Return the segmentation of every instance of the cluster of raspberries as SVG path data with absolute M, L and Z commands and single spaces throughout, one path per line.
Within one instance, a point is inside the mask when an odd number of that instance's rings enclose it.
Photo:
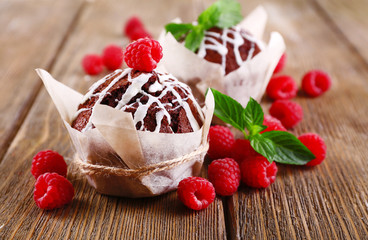
M 276 101 L 271 106 L 269 110 L 270 115 L 280 120 L 283 126 L 288 129 L 297 125 L 303 118 L 303 111 L 301 106 L 297 103 L 290 100 L 297 95 L 298 88 L 296 82 L 291 76 L 285 75 L 277 75 L 272 77 L 267 87 L 266 92 L 269 97 Z M 328 74 L 320 70 L 312 70 L 305 74 L 302 79 L 301 88 L 304 93 L 311 97 L 318 97 L 331 88 L 331 80 Z M 286 54 L 283 54 L 273 74 L 279 73 L 284 68 L 286 61 Z
M 71 183 L 66 179 L 67 171 L 67 165 L 63 157 L 58 153 L 54 151 L 50 150 L 47 150 L 38 152 L 33 158 L 31 172 L 36 180 L 34 191 L 34 200 L 37 206 L 42 209 L 49 210 L 62 207 L 62 206 L 71 202 L 74 196 L 74 189 Z
M 223 196 L 231 196 L 236 192 L 241 182 L 250 187 L 259 188 L 266 188 L 275 181 L 278 169 L 275 162 L 270 163 L 266 158 L 255 151 L 251 146 L 249 140 L 243 139 L 235 139 L 233 133 L 226 127 L 217 125 L 211 127 L 209 131 L 209 142 L 210 146 L 207 154 L 212 159 L 216 159 L 208 167 L 208 180 L 200 177 L 188 177 L 180 182 L 177 191 L 179 199 L 188 207 L 195 210 L 200 210 L 209 206 L 214 200 L 216 194 Z M 325 159 L 326 151 L 326 147 L 322 138 L 316 134 L 312 133 L 302 134 L 298 139 L 317 157 L 306 164 L 308 166 L 313 166 L 319 164 Z M 280 131 L 286 131 L 280 121 L 270 116 L 265 116 L 263 124 L 268 127 L 262 132 L 277 130 Z
M 82 66 L 85 72 L 86 73 L 90 75 L 95 75 L 100 74 L 103 70 L 105 65 L 105 67 L 109 70 L 113 70 L 111 71 L 118 69 L 122 66 L 123 60 L 123 53 L 122 48 L 116 45 L 111 44 L 105 47 L 101 56 L 97 54 L 88 54 L 83 57 L 82 62 Z
M 231 196 L 236 192 L 241 182 L 250 187 L 261 188 L 265 188 L 275 181 L 277 172 L 277 167 L 275 162 L 270 163 L 266 158 L 255 151 L 248 140 L 244 139 L 235 139 L 233 134 L 228 127 L 220 126 L 211 126 L 209 133 L 209 142 L 210 146 L 207 154 L 212 159 L 216 159 L 208 167 L 208 180 L 198 177 L 190 177 L 183 180 L 179 183 L 178 190 L 178 198 L 188 207 L 195 210 L 204 209 L 214 201 L 216 193 L 223 196 Z M 269 110 L 270 115 L 265 115 L 263 124 L 268 127 L 260 133 L 269 131 L 284 131 L 293 127 L 303 119 L 303 110 L 299 104 L 289 100 L 296 96 L 298 90 L 297 85 L 292 77 L 285 75 L 280 76 L 274 76 L 270 81 L 266 90 L 269 97 L 276 100 L 271 106 Z M 331 79 L 327 74 L 319 70 L 314 70 L 307 73 L 302 80 L 302 90 L 308 95 L 312 97 L 318 97 L 329 89 L 331 85 Z M 314 166 L 319 164 L 325 159 L 326 153 L 326 146 L 323 139 L 319 135 L 312 133 L 306 133 L 297 138 L 317 157 L 306 164 L 306 166 Z M 284 68 L 286 61 L 286 56 L 284 53 L 274 71 L 274 75 L 278 73 Z
M 123 51 L 121 47 L 113 44 L 110 44 L 104 48 L 102 55 L 94 54 L 88 54 L 83 57 L 82 62 L 82 66 L 86 74 L 91 75 L 97 75 L 101 73 L 105 67 L 111 71 L 121 68 L 123 62 L 124 56 Z M 131 17 L 126 23 L 123 30 L 123 34 L 124 34 L 129 38 L 131 42 L 144 38 L 152 39 L 151 35 L 147 32 L 143 24 L 138 17 Z M 150 68 L 154 69 L 155 67 L 151 68 L 152 62 L 147 60 L 144 64 L 142 71 L 149 71 Z M 150 48 L 155 49 L 155 46 Z M 127 63 L 128 67 L 130 65 Z M 143 63 L 140 64 L 143 65 Z

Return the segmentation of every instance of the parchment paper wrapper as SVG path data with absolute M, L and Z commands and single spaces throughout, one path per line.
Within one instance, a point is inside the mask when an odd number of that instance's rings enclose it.
M 78 166 L 81 172 L 86 175 L 89 183 L 100 193 L 110 195 L 132 197 L 145 197 L 159 195 L 176 189 L 179 182 L 184 178 L 199 174 L 201 169 L 204 157 L 208 148 L 207 137 L 214 109 L 214 101 L 212 93 L 207 94 L 205 107 L 203 109 L 205 117 L 204 124 L 198 131 L 180 134 L 155 133 L 136 130 L 131 114 L 103 105 L 96 105 L 90 120 L 97 127 L 82 133 L 70 126 L 71 122 L 83 97 L 83 95 L 57 81 L 47 72 L 41 69 L 36 69 L 60 114 L 68 131 L 77 153 L 73 162 Z
M 166 34 L 163 30 L 159 40 L 163 48 L 163 58 L 160 63 L 160 68 L 165 69 L 180 80 L 188 84 L 199 101 L 204 101 L 204 95 L 207 88 L 212 87 L 234 98 L 245 107 L 248 102 L 250 97 L 260 101 L 275 68 L 280 58 L 285 50 L 285 45 L 282 36 L 277 32 L 272 32 L 268 44 L 263 43 L 264 47 L 263 50 L 250 60 L 245 62 L 236 70 L 225 76 L 220 64 L 213 63 L 209 62 L 186 48 L 182 43 L 177 42 L 170 32 Z M 264 8 L 259 6 L 248 15 L 238 26 L 243 29 L 249 32 L 257 39 L 261 42 L 267 19 L 267 14 Z

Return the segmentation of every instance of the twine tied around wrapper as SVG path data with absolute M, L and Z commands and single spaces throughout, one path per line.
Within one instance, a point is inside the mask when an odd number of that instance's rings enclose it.
M 183 156 L 173 159 L 135 169 L 128 169 L 108 166 L 92 164 L 84 162 L 76 155 L 73 162 L 78 167 L 82 174 L 91 176 L 94 175 L 106 175 L 125 176 L 129 177 L 136 178 L 149 175 L 158 172 L 166 170 L 171 169 L 182 164 L 189 162 L 195 157 L 202 154 L 207 152 L 209 145 L 207 141 L 199 147 L 199 148 L 192 152 Z

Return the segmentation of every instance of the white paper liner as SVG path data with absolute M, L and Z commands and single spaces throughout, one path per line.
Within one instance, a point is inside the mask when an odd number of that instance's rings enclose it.
M 190 133 L 172 134 L 137 131 L 135 127 L 131 114 L 103 105 L 96 106 L 91 117 L 91 121 L 96 128 L 82 132 L 71 127 L 70 123 L 84 95 L 77 92 L 54 79 L 49 73 L 41 69 L 36 69 L 52 99 L 68 131 L 77 153 L 76 157 L 85 163 L 96 165 L 127 169 L 138 169 L 187 155 L 207 145 L 207 137 L 214 109 L 214 100 L 211 91 L 207 95 L 204 109 L 205 119 L 204 123 L 200 130 Z M 96 174 L 86 175 L 88 181 L 98 192 L 109 195 L 133 197 L 145 197 L 159 195 L 176 189 L 178 184 L 183 178 L 199 174 L 201 169 L 204 157 L 206 152 L 202 152 L 182 164 L 168 169 L 137 177 L 123 176 L 118 176 L 110 174 Z
M 188 84 L 199 101 L 203 101 L 205 92 L 208 87 L 214 88 L 234 98 L 245 107 L 251 97 L 258 101 L 260 101 L 275 68 L 278 62 L 285 50 L 284 40 L 280 34 L 276 32 L 272 32 L 268 44 L 266 44 L 263 50 L 250 60 L 245 62 L 236 70 L 225 76 L 219 64 L 209 62 L 186 48 L 182 43 L 177 42 L 170 32 L 166 34 L 163 30 L 159 41 L 163 48 L 163 58 L 160 63 L 160 68 L 169 72 L 180 80 Z M 238 26 L 243 29 L 249 32 L 261 41 L 267 19 L 267 13 L 263 7 L 259 6 L 248 15 Z

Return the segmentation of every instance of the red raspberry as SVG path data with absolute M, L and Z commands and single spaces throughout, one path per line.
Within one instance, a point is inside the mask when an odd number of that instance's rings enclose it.
M 270 163 L 264 156 L 259 155 L 259 156 L 252 157 L 244 159 L 240 165 L 242 182 L 251 187 L 260 188 L 265 188 L 275 181 L 277 172 L 277 167 L 275 162 Z
M 263 125 L 267 126 L 267 128 L 261 132 L 260 132 L 261 134 L 265 132 L 272 131 L 286 131 L 285 127 L 282 124 L 279 120 L 269 115 L 265 115 L 264 118 Z
M 124 29 L 125 34 L 129 37 L 131 41 L 134 41 L 139 39 L 140 38 L 146 38 L 144 37 L 152 38 L 150 34 L 146 31 L 143 24 L 138 17 L 131 17 L 127 22 Z
M 309 96 L 314 97 L 320 96 L 322 94 L 328 90 L 331 86 L 331 80 L 328 74 L 322 71 L 318 70 L 313 70 L 305 74 L 305 75 L 302 80 L 302 88 Z
M 224 196 L 230 196 L 234 194 L 237 190 L 240 183 L 240 169 L 238 163 L 234 159 L 230 158 L 225 158 L 223 159 L 219 159 L 212 162 L 208 167 L 208 176 L 209 180 L 213 185 L 217 194 Z
M 115 70 L 120 68 L 122 64 L 123 60 L 123 53 L 122 48 L 116 45 L 108 45 L 104 50 L 102 56 L 102 60 L 104 65 L 110 70 Z
M 282 70 L 284 67 L 286 63 L 286 53 L 284 53 L 281 57 L 275 69 L 274 68 L 274 73 L 278 73 L 278 72 L 282 71 Z
M 85 56 L 84 57 L 82 60 L 82 66 L 85 72 L 90 75 L 96 75 L 102 72 L 103 68 L 103 62 L 101 57 L 95 54 L 89 54 Z
M 276 118 L 279 119 L 285 128 L 291 128 L 293 127 L 302 120 L 303 116 L 303 112 L 302 108 L 298 103 L 287 100 L 276 100 L 271 106 L 269 110 L 270 115 L 271 115 Z
M 243 159 L 248 157 L 253 156 L 259 155 L 252 147 L 250 144 L 250 141 L 245 139 L 236 139 L 230 152 L 230 155 L 239 165 Z
M 213 159 L 218 159 L 228 157 L 230 156 L 233 145 L 235 142 L 234 136 L 230 129 L 226 127 L 218 125 L 210 127 L 210 128 L 208 136 L 209 142 L 209 149 L 207 153 L 210 158 Z
M 185 205 L 190 208 L 194 210 L 200 210 L 206 208 L 214 201 L 215 195 L 215 190 L 211 182 L 203 178 L 199 177 L 188 177 L 179 182 L 177 193 L 180 201 Z
M 124 53 L 124 59 L 127 65 L 132 68 L 136 70 L 144 71 L 149 72 L 156 68 L 157 64 L 163 56 L 162 52 L 162 48 L 158 41 L 151 39 L 147 38 L 143 38 L 136 41 L 128 45 Z
M 326 155 L 326 146 L 324 141 L 319 135 L 312 133 L 307 133 L 298 137 L 299 140 L 316 156 L 316 158 L 307 163 L 306 166 L 313 166 L 318 165 L 325 159 Z
M 273 99 L 277 100 L 280 99 L 290 99 L 295 97 L 297 93 L 298 88 L 296 83 L 293 78 L 289 76 L 284 75 L 282 76 L 277 76 L 272 78 L 268 84 L 266 91 L 267 95 Z
M 35 184 L 34 195 L 34 200 L 39 208 L 49 210 L 56 208 L 59 208 L 68 203 L 73 199 L 74 195 L 74 189 L 71 183 L 65 178 L 56 173 L 45 173 L 40 175 L 37 180 Z
M 41 175 L 47 172 L 54 172 L 59 174 L 63 176 L 66 176 L 67 172 L 67 165 L 63 157 L 58 153 L 54 151 L 50 150 L 44 150 L 36 154 L 33 158 L 31 172 L 32 174 L 36 179 Z

